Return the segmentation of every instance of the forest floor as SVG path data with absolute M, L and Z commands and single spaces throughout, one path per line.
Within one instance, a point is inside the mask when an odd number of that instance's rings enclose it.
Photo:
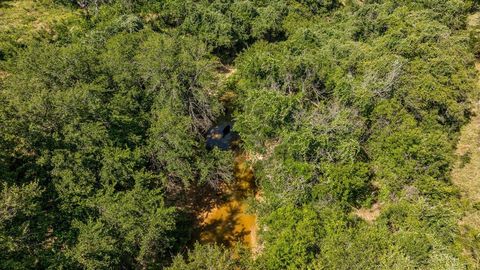
M 376 202 L 369 208 L 367 208 L 363 207 L 358 209 L 354 209 L 353 213 L 357 216 L 366 221 L 367 222 L 371 223 L 373 222 L 380 216 L 382 207 L 382 203 L 378 202 Z
M 473 111 L 474 115 L 470 120 L 470 122 L 462 128 L 456 151 L 457 160 L 453 171 L 452 172 L 452 180 L 460 189 L 464 197 L 475 203 L 480 203 L 480 109 L 480 102 L 475 102 Z M 480 73 L 480 63 L 476 63 L 477 69 Z
M 480 209 L 478 209 L 480 205 L 480 102 L 478 99 L 478 93 L 476 93 L 472 102 L 473 106 L 472 110 L 473 115 L 468 124 L 461 129 L 459 140 L 457 144 L 457 148 L 455 153 L 457 158 L 452 174 L 452 181 L 460 190 L 465 208 L 465 213 L 458 223 L 461 227 L 463 236 L 480 231 Z M 480 28 L 480 11 L 470 16 L 468 20 L 469 25 L 472 30 Z M 477 59 L 475 66 L 478 74 L 480 74 L 480 59 Z M 480 89 L 480 76 L 477 79 L 477 90 Z M 473 255 L 471 251 L 465 250 L 466 255 Z
M 474 108 L 474 116 L 472 117 L 471 122 L 462 128 L 460 137 L 456 151 L 457 160 L 454 168 L 452 171 L 452 181 L 460 190 L 462 197 L 462 203 L 465 210 L 463 215 L 459 221 L 461 232 L 464 239 L 475 239 L 479 236 L 471 236 L 480 232 L 480 154 L 480 103 L 476 102 Z M 474 254 L 475 248 L 470 249 L 466 248 L 464 252 L 469 258 L 476 258 L 479 254 Z M 480 73 L 480 63 L 477 62 L 476 67 Z

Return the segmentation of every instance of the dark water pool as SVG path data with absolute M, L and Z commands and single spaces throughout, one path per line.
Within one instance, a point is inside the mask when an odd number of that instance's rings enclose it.
M 233 127 L 233 122 L 221 122 L 215 126 L 210 129 L 207 134 L 206 148 L 210 150 L 216 147 L 222 150 L 228 150 L 232 148 L 233 144 L 238 138 L 238 134 L 234 132 Z

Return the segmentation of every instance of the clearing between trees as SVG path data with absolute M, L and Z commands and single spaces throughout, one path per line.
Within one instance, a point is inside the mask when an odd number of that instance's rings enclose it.
M 462 128 L 457 146 L 456 153 L 457 159 L 452 174 L 452 182 L 459 188 L 463 198 L 463 202 L 466 206 L 465 212 L 459 223 L 462 229 L 462 233 L 464 236 L 468 234 L 473 234 L 480 231 L 480 214 L 479 210 L 480 202 L 480 100 L 478 100 L 478 90 L 473 96 L 473 106 L 472 111 L 473 115 L 469 123 Z M 474 30 L 480 26 L 480 11 L 469 17 L 468 21 L 470 29 Z M 465 253 L 473 257 L 479 257 L 474 249 L 464 249 Z M 478 75 L 480 72 L 480 61 L 478 58 L 475 65 Z M 480 78 L 477 74 L 477 89 L 479 89 L 480 83 Z

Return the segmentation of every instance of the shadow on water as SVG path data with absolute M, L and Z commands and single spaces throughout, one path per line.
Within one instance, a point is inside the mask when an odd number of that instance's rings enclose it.
M 251 232 L 246 230 L 243 226 L 238 225 L 242 223 L 239 216 L 243 211 L 242 206 L 235 202 L 231 202 L 226 205 L 221 206 L 220 208 L 207 214 L 211 216 L 205 219 L 205 223 L 201 227 L 202 232 L 200 241 L 205 242 L 214 242 L 228 246 L 233 242 L 242 241 Z
M 256 234 L 257 229 L 256 224 L 256 215 L 248 213 L 248 207 L 246 200 L 255 196 L 257 192 L 253 171 L 250 166 L 246 161 L 245 155 L 237 149 L 235 152 L 234 167 L 234 180 L 229 184 L 225 183 L 219 188 L 213 188 L 211 185 L 205 184 L 191 186 L 185 190 L 179 190 L 169 195 L 172 204 L 177 205 L 179 220 L 177 227 L 181 233 L 178 237 L 181 238 L 179 242 L 180 245 L 186 244 L 186 247 L 191 246 L 197 241 L 201 243 L 214 243 L 221 244 L 225 246 L 232 246 L 239 241 L 253 250 L 257 247 Z
M 234 152 L 234 180 L 230 183 L 224 183 L 219 187 L 215 188 L 207 184 L 202 184 L 191 186 L 186 189 L 173 192 L 174 196 L 169 196 L 178 208 L 183 221 L 180 225 L 185 242 L 190 246 L 197 241 L 201 243 L 215 243 L 230 247 L 239 241 L 253 250 L 256 246 L 256 215 L 247 212 L 248 208 L 246 200 L 255 196 L 257 191 L 253 171 L 244 154 L 239 146 L 240 138 L 235 132 L 233 121 L 228 115 L 219 121 L 207 134 L 206 149 L 217 147 L 222 150 Z
M 249 165 L 245 162 L 245 157 L 238 152 L 235 159 L 235 180 L 230 186 L 226 186 L 221 192 L 227 197 L 224 202 L 216 205 L 202 213 L 199 217 L 199 231 L 198 240 L 202 243 L 218 243 L 227 246 L 231 246 L 237 242 L 241 242 L 253 249 L 256 244 L 256 216 L 247 212 L 248 207 L 245 201 L 247 198 L 255 195 L 256 191 L 254 180 L 253 172 Z

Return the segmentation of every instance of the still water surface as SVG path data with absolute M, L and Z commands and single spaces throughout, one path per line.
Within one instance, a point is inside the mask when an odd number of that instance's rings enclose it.
M 226 200 L 220 204 L 202 213 L 200 219 L 200 235 L 199 239 L 201 243 L 216 243 L 230 246 L 237 242 L 241 242 L 253 250 L 256 246 L 256 236 L 257 228 L 255 215 L 247 212 L 248 208 L 245 200 L 254 196 L 256 192 L 253 170 L 247 163 L 243 154 L 237 154 L 234 166 L 235 178 L 232 184 L 225 188 L 224 192 L 226 196 Z

